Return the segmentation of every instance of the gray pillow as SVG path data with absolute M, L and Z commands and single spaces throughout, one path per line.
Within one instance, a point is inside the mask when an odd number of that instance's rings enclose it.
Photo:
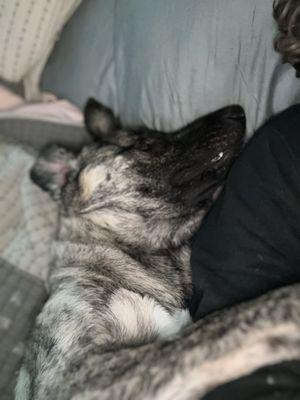
M 151 0 L 123 0 L 107 1 L 85 0 L 68 23 L 48 63 L 43 75 L 43 87 L 82 106 L 88 96 L 92 96 L 112 107 L 125 123 L 132 125 L 144 124 L 148 127 L 169 130 L 179 127 L 200 115 L 231 103 L 239 103 L 246 109 L 249 134 L 271 115 L 284 109 L 300 100 L 300 85 L 291 66 L 281 64 L 279 57 L 273 50 L 273 40 L 276 30 L 272 15 L 272 0 Z

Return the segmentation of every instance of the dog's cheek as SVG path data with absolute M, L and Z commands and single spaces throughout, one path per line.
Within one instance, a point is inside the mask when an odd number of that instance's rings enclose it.
M 53 162 L 43 159 L 39 159 L 33 167 L 30 174 L 32 181 L 36 184 L 43 190 L 50 193 L 50 195 L 57 197 L 61 189 L 67 182 L 67 177 L 70 172 L 71 168 L 65 163 L 60 160 Z

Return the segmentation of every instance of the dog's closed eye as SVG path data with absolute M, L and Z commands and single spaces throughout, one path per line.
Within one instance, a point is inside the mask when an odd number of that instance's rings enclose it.
M 79 177 L 79 182 L 81 191 L 81 195 L 82 199 L 86 201 L 89 200 L 96 189 L 100 184 L 111 179 L 111 176 L 107 169 L 104 165 L 100 165 L 89 169 L 83 170 Z
M 218 161 L 222 159 L 224 155 L 224 152 L 220 152 L 218 155 L 213 158 L 212 158 L 211 162 L 213 162 L 213 163 Z

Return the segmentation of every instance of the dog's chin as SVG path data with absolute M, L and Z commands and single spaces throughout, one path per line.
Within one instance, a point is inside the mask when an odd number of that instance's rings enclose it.
M 232 155 L 228 155 L 226 161 L 210 169 L 205 172 L 207 182 L 201 195 L 201 197 L 206 198 L 210 203 L 215 201 L 224 185 L 229 171 L 232 164 L 242 151 L 240 150 Z
M 203 177 L 209 180 L 210 179 L 212 183 L 213 184 L 217 185 L 221 183 L 226 177 L 229 171 L 231 166 L 241 153 L 242 151 L 242 146 L 237 146 L 237 150 L 233 153 L 233 152 L 220 151 L 223 155 L 222 160 L 214 164 L 203 173 Z

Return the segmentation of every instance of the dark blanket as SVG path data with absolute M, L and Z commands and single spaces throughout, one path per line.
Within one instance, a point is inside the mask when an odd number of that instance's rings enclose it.
M 198 319 L 214 311 L 254 298 L 272 289 L 300 281 L 300 105 L 296 105 L 273 118 L 257 132 L 231 170 L 225 189 L 204 222 L 194 240 L 192 252 L 192 270 L 194 286 L 194 295 L 190 306 L 194 319 Z M 300 363 L 287 363 L 283 367 L 268 368 L 252 376 L 218 389 L 215 393 L 207 396 L 205 400 L 230 399 L 240 400 L 261 399 L 289 399 L 300 398 Z

